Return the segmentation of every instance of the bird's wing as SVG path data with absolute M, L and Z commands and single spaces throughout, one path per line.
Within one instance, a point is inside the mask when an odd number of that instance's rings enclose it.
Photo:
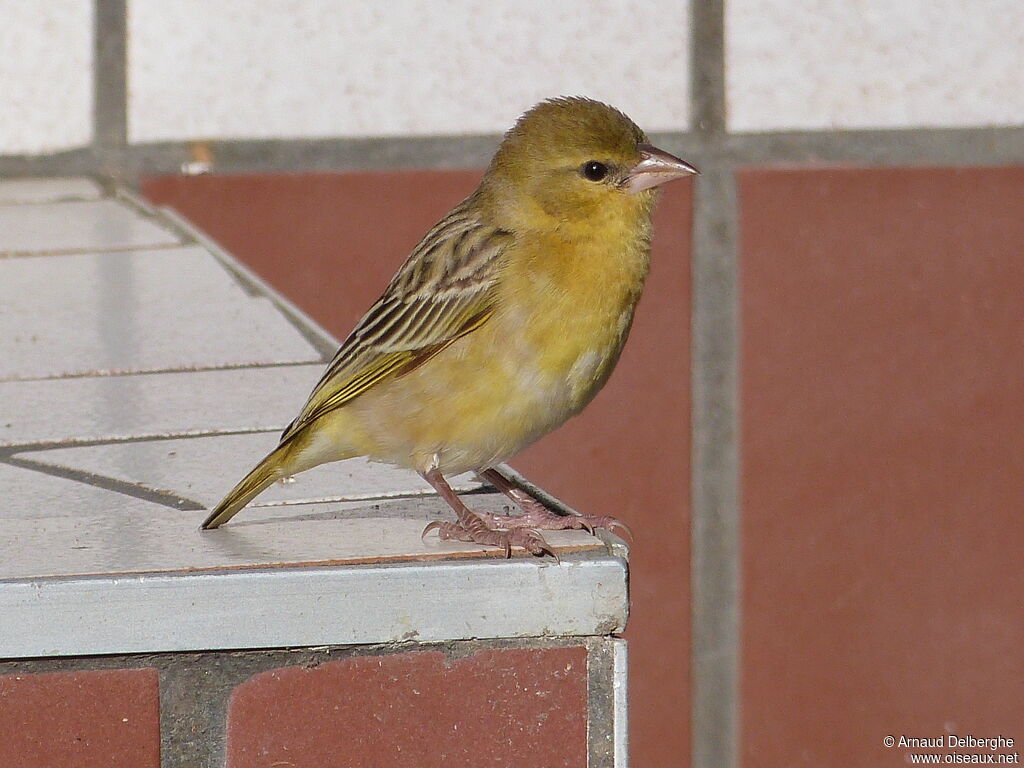
M 342 344 L 299 415 L 281 435 L 286 440 L 312 421 L 333 409 L 343 406 L 382 380 L 409 372 L 462 336 L 483 325 L 493 312 L 494 288 L 501 254 L 512 238 L 509 233 L 483 223 L 465 202 L 455 209 L 432 229 L 417 246 L 381 296 Z

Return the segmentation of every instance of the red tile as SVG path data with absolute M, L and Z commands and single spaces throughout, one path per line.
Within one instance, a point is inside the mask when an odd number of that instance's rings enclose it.
M 631 750 L 637 765 L 681 765 L 689 751 L 689 357 L 691 185 L 680 182 L 667 186 L 656 214 L 652 272 L 621 362 L 603 391 L 581 415 L 513 461 L 530 478 L 574 506 L 591 513 L 619 515 L 637 531 L 631 558 L 632 609 L 629 629 L 631 681 Z M 336 335 L 345 336 L 423 233 L 455 203 L 475 188 L 480 172 L 418 172 L 174 177 L 151 178 L 142 187 L 151 201 L 175 207 Z
M 135 768 L 160 768 L 159 678 L 156 669 L 137 669 L 10 675 L 0 677 L 0 765 L 22 768 L 111 768 L 116 765 Z
M 230 702 L 227 727 L 227 768 L 270 768 L 274 766 L 359 766 L 363 768 L 501 766 L 585 767 L 587 760 L 587 653 L 583 647 L 568 648 L 484 650 L 466 658 L 448 659 L 439 651 L 356 657 L 311 668 L 287 667 L 260 674 L 235 689 Z
M 742 742 L 744 766 L 814 765 L 875 766 L 903 764 L 907 750 L 882 746 L 885 735 L 929 737 L 947 732 L 1024 739 L 1024 521 L 1024 168 L 754 171 L 741 173 L 743 605 Z

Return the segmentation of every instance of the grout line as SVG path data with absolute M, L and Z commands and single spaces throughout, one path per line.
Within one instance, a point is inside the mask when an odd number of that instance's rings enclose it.
M 188 374 L 223 371 L 253 370 L 315 366 L 322 369 L 325 361 L 316 359 L 270 362 L 233 363 L 218 365 L 199 365 L 181 368 L 121 369 L 109 369 L 50 375 L 21 377 L 0 377 L 0 384 L 82 379 L 105 379 L 172 374 Z
M 911 166 L 1018 165 L 1024 162 L 1024 126 L 936 127 L 795 131 L 725 134 L 724 119 L 713 118 L 711 104 L 724 102 L 724 97 L 715 101 L 695 90 L 713 81 L 703 54 L 712 47 L 699 47 L 695 38 L 693 84 L 693 130 L 652 132 L 652 138 L 671 147 L 682 148 L 698 165 L 712 155 L 724 155 L 739 164 L 804 163 L 836 163 L 874 167 Z M 467 136 L 251 140 L 223 140 L 210 142 L 213 154 L 212 172 L 220 174 L 464 169 L 485 167 L 500 137 L 496 135 Z M 0 175 L 9 178 L 82 176 L 113 177 L 120 183 L 134 185 L 143 176 L 180 175 L 182 164 L 188 162 L 193 141 L 153 144 L 137 144 L 97 151 L 91 148 L 38 156 L 0 155 Z M 695 19 L 708 13 L 706 5 L 694 3 Z
M 692 593 L 693 765 L 732 768 L 738 765 L 739 574 L 740 564 L 739 528 L 738 363 L 738 323 L 737 202 L 732 164 L 723 161 L 702 168 L 702 176 L 696 187 L 692 306 L 692 420 Z
M 94 148 L 98 162 L 96 170 L 107 175 L 115 175 L 127 141 L 127 0 L 94 0 L 94 117 Z
M 99 488 L 181 511 L 197 511 L 207 508 L 193 500 L 169 492 L 149 488 L 115 478 L 72 468 L 47 464 L 33 460 L 10 455 L 6 455 L 0 461 L 9 465 L 59 478 L 78 482 L 91 487 Z
M 95 247 L 26 251 L 0 251 L 0 260 L 11 259 L 25 259 L 37 257 L 53 257 L 87 255 L 121 254 L 126 253 L 182 249 L 190 244 L 177 242 L 173 243 L 137 244 L 121 246 Z
M 736 768 L 739 764 L 739 577 L 740 561 L 739 532 L 738 361 L 738 293 L 737 212 L 733 158 L 725 157 L 727 96 L 726 77 L 725 0 L 691 3 L 693 35 L 691 58 L 693 126 L 703 151 L 696 160 L 703 173 L 695 185 L 691 317 L 692 392 L 691 539 L 691 727 L 691 756 L 693 768 Z
M 724 135 L 726 107 L 724 21 L 724 0 L 705 0 L 690 4 L 691 24 L 691 126 L 694 133 L 715 145 L 717 136 Z
M 282 427 L 235 430 L 220 430 L 143 434 L 121 437 L 117 436 L 79 439 L 67 438 L 56 441 L 43 441 L 23 443 L 0 444 L 0 462 L 6 461 L 7 457 L 20 453 L 41 452 L 58 449 L 141 443 L 214 437 L 256 434 L 280 434 Z
M 620 733 L 619 726 L 624 724 L 618 717 L 618 692 L 616 644 L 624 641 L 602 636 L 587 638 L 585 642 L 587 650 L 586 670 L 587 674 L 587 768 L 627 768 L 618 760 L 621 746 L 619 739 Z

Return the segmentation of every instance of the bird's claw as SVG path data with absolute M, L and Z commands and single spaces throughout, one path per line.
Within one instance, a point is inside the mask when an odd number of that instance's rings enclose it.
M 480 526 L 465 527 L 458 523 L 446 521 L 432 521 L 426 525 L 421 534 L 421 541 L 425 541 L 427 535 L 436 529 L 440 540 L 456 540 L 488 546 L 497 546 L 503 549 L 506 558 L 512 558 L 512 547 L 520 547 L 535 556 L 542 557 L 548 554 L 555 559 L 556 563 L 560 563 L 560 558 L 538 531 L 527 528 L 516 528 L 508 530 L 501 530 Z
M 620 531 L 625 534 L 625 538 L 630 545 L 635 542 L 635 536 L 631 528 L 625 523 L 619 520 L 612 518 L 605 527 L 605 529 L 614 534 L 619 535 L 616 531 Z
M 432 531 L 439 530 L 439 539 L 443 539 L 445 538 L 440 532 L 440 530 L 443 524 L 442 521 L 438 521 L 434 520 L 426 525 L 421 534 L 421 542 L 425 543 L 427 535 Z
M 561 562 L 559 557 L 538 531 L 528 528 L 518 528 L 505 532 L 506 548 L 507 556 L 510 556 L 510 545 L 518 545 L 535 556 L 542 557 L 546 555 L 553 557 L 557 564 Z
M 579 515 L 572 518 L 574 525 L 572 526 L 586 531 L 589 535 L 597 537 L 596 530 L 602 529 L 617 535 L 619 531 L 625 534 L 628 543 L 632 544 L 635 538 L 631 528 L 625 523 L 613 517 L 604 516 L 600 517 Z

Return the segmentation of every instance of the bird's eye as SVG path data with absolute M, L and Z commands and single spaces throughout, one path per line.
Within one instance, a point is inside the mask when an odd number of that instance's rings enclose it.
M 582 175 L 588 180 L 596 182 L 603 180 L 609 174 L 609 168 L 606 164 L 596 161 L 589 161 L 581 167 Z

